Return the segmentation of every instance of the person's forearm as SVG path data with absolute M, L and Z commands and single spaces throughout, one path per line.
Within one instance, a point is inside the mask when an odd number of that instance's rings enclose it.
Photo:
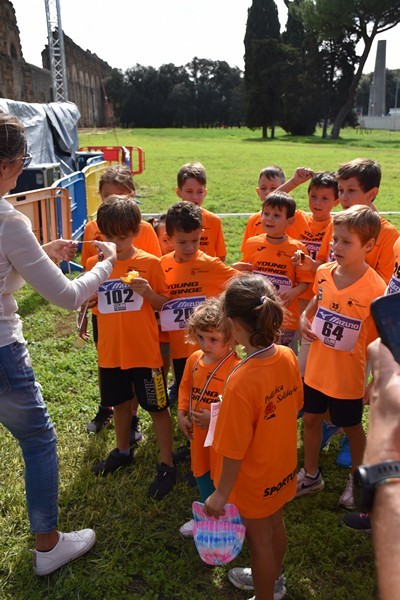
M 395 483 L 383 484 L 377 488 L 374 501 L 374 507 L 371 513 L 372 530 L 379 587 L 379 594 L 380 600 L 392 600 L 396 595 L 395 590 L 400 590 L 400 571 L 399 567 L 400 547 L 400 479 Z
M 241 465 L 242 461 L 228 458 L 224 456 L 223 460 L 223 464 L 221 476 L 217 487 L 218 491 L 222 494 L 227 498 L 228 498 L 231 491 L 238 475 Z
M 151 304 L 154 309 L 159 311 L 165 303 L 169 301 L 169 298 L 158 294 L 152 290 L 150 287 L 147 292 L 143 295 Z

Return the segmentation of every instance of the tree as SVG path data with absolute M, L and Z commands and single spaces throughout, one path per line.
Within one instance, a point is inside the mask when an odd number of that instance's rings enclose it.
M 286 131 L 294 135 L 312 135 L 321 114 L 323 101 L 320 91 L 320 84 L 322 73 L 321 66 L 321 58 L 318 51 L 318 41 L 313 33 L 306 32 L 301 16 L 300 8 L 301 0 L 285 0 L 288 10 L 288 17 L 285 31 L 282 35 L 282 41 L 293 49 L 291 56 L 292 62 L 290 70 L 282 83 L 281 115 L 280 124 Z
M 349 40 L 354 46 L 359 41 L 363 41 L 363 49 L 361 54 L 358 58 L 358 64 L 347 90 L 346 98 L 336 113 L 331 133 L 331 137 L 335 139 L 339 137 L 340 130 L 352 109 L 357 88 L 375 36 L 394 27 L 400 22 L 400 0 L 302 0 L 303 17 L 308 26 L 318 35 L 321 42 L 332 40 L 338 40 L 339 36 Z
M 248 11 L 248 17 L 244 41 L 245 49 L 245 83 L 246 105 L 246 122 L 249 127 L 262 127 L 262 137 L 267 138 L 267 127 L 271 126 L 271 137 L 274 137 L 274 128 L 279 116 L 279 101 L 280 93 L 278 77 L 279 73 L 277 65 L 284 63 L 284 49 L 280 39 L 280 26 L 276 4 L 273 0 L 254 0 Z

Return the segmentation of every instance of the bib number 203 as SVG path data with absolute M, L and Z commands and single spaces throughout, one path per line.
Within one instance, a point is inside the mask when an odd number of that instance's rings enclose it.
M 177 308 L 173 311 L 175 316 L 174 321 L 174 322 L 179 323 L 186 322 L 189 318 L 191 314 L 193 311 L 193 309 L 189 307 L 185 307 L 187 308 Z

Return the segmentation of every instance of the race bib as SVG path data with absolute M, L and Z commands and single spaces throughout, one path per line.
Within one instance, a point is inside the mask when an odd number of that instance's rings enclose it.
M 398 293 L 400 292 L 400 279 L 396 278 L 397 277 L 392 276 L 388 284 L 387 290 L 385 295 L 389 295 L 393 294 Z
M 185 329 L 187 321 L 196 306 L 205 302 L 206 298 L 205 296 L 185 298 L 169 301 L 164 304 L 160 313 L 160 323 L 162 331 L 177 331 Z
M 321 246 L 321 242 L 313 241 L 303 241 L 304 245 L 305 245 L 310 256 L 313 260 L 315 260 Z
M 135 311 L 140 310 L 143 304 L 143 297 L 133 291 L 129 285 L 125 284 L 119 279 L 107 280 L 98 288 L 98 309 L 101 314 L 106 314 L 122 312 Z
M 265 276 L 268 278 L 275 287 L 277 291 L 286 291 L 292 288 L 292 284 L 291 280 L 287 277 L 282 275 L 278 275 L 270 273 L 258 271 L 253 271 L 254 274 Z
M 362 324 L 361 320 L 353 318 L 319 307 L 312 323 L 311 329 L 322 343 L 333 349 L 343 351 L 352 351 L 358 339 Z

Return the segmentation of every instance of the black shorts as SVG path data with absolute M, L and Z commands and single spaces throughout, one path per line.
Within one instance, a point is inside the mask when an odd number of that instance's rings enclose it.
M 176 359 L 176 358 L 172 359 L 175 381 L 178 387 L 178 389 L 183 375 L 183 374 L 187 359 L 187 357 L 185 358 L 180 358 Z
M 145 410 L 149 412 L 161 412 L 165 410 L 169 407 L 169 401 L 162 369 L 153 370 L 149 368 L 133 368 L 129 369 L 113 368 L 105 368 L 99 367 L 99 381 L 101 401 L 101 405 L 105 407 L 109 407 L 118 405 L 130 400 L 136 395 L 139 405 Z
M 357 425 L 362 422 L 363 406 L 363 399 L 339 399 L 328 396 L 304 383 L 304 404 L 303 409 L 305 413 L 318 414 L 322 414 L 329 410 L 332 423 L 337 426 L 344 427 L 349 427 Z

